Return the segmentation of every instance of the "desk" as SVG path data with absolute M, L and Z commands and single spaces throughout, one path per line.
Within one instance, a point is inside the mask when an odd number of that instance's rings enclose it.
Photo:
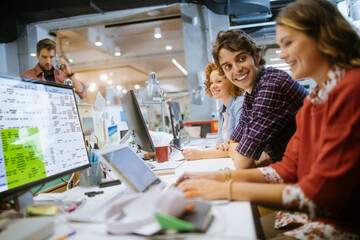
M 232 202 L 224 204 L 223 200 L 220 205 L 215 205 L 212 210 L 215 217 L 210 227 L 206 233 L 202 234 L 186 234 L 186 239 L 219 239 L 223 240 L 230 239 L 256 239 L 256 232 L 250 204 L 249 202 Z M 106 235 L 106 224 L 92 223 L 82 223 L 68 222 L 63 215 L 59 214 L 55 220 L 55 234 L 48 240 L 54 240 L 75 230 L 78 232 L 68 240 L 72 240 L 95 239 L 149 239 L 144 237 L 135 235 L 118 236 Z M 223 159 L 212 159 L 193 161 L 188 161 L 184 163 L 176 169 L 175 175 L 166 175 L 161 177 L 166 183 L 173 182 L 185 171 L 215 171 L 225 167 L 233 168 L 233 164 L 231 158 L 225 158 Z M 67 192 L 69 198 L 75 199 L 85 191 L 89 191 L 89 188 L 77 187 Z M 113 188 L 126 187 L 122 185 L 101 189 L 105 191 L 112 191 Z

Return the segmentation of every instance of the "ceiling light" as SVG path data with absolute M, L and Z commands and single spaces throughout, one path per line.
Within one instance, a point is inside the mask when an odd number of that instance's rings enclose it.
M 290 66 L 286 63 L 282 63 L 278 64 L 270 64 L 265 67 L 272 67 L 276 68 L 281 67 L 288 67 Z
M 89 88 L 90 93 L 91 92 L 94 92 L 96 89 L 96 84 L 94 85 L 91 84 Z
M 157 38 L 161 38 L 162 37 L 161 32 L 161 31 L 160 27 L 156 27 L 154 30 L 154 37 Z
M 107 74 L 101 74 L 100 77 L 101 82 L 102 81 L 106 81 L 108 78 Z
M 67 60 L 71 63 L 74 61 L 72 60 L 74 59 L 70 58 Z
M 113 81 L 112 80 L 108 80 L 106 83 L 109 85 L 112 85 Z
M 122 93 L 126 94 L 124 93 L 127 93 L 127 91 L 128 90 L 124 89 L 123 88 Z
M 270 58 L 270 61 L 281 61 L 281 59 L 279 58 Z
M 91 82 L 90 84 L 90 88 L 91 86 L 96 87 L 96 83 L 95 82 Z
M 154 17 L 152 16 L 157 16 L 161 13 L 160 12 L 159 10 L 151 10 L 153 11 L 148 11 L 147 13 L 148 15 Z
M 288 67 L 280 67 L 276 69 L 278 69 L 286 71 L 290 70 L 290 66 Z
M 185 74 L 183 75 L 187 75 L 189 73 L 174 59 L 172 59 L 172 63 L 181 71 Z
M 100 36 L 96 36 L 96 38 L 95 45 L 98 46 L 102 46 L 103 44 L 101 41 Z
M 172 50 L 172 46 L 170 45 L 168 45 L 164 48 L 167 50 Z
M 31 58 L 32 57 L 35 57 L 36 55 L 36 53 L 30 53 Z
M 134 87 L 137 91 L 140 87 L 140 85 L 139 84 L 135 84 Z
M 122 91 L 122 86 L 121 85 L 117 85 L 116 88 L 116 89 L 120 91 L 121 89 Z
M 114 55 L 116 56 L 120 56 L 121 55 L 120 48 L 121 47 L 115 47 Z

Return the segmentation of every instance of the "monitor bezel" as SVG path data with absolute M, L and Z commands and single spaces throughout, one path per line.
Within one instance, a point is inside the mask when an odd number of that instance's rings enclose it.
M 7 197 L 14 197 L 18 196 L 32 188 L 37 186 L 41 184 L 44 184 L 53 180 L 69 174 L 91 167 L 89 159 L 88 152 L 87 150 L 86 152 L 88 160 L 88 164 L 72 169 L 41 179 L 10 189 L 0 192 L 0 198 Z M 79 117 L 79 112 L 76 99 L 74 90 L 72 86 L 61 84 L 50 82 L 40 81 L 42 80 L 36 80 L 28 78 L 23 78 L 12 76 L 11 76 L 4 74 L 0 74 L 0 78 L 8 78 L 11 80 L 15 80 L 24 82 L 28 82 L 36 84 L 46 85 L 51 86 L 63 88 L 72 89 L 73 93 L 73 97 L 75 101 L 76 109 Z M 81 127 L 80 116 L 78 119 L 81 129 L 82 133 L 83 131 L 82 126 Z M 85 142 L 84 135 L 82 134 L 85 148 L 86 147 Z
M 176 128 L 177 123 L 175 121 L 174 116 L 175 116 L 173 111 L 174 109 L 174 105 L 172 104 L 178 104 L 179 106 L 179 111 L 180 109 L 180 103 L 175 101 L 168 101 L 170 117 L 170 121 L 173 133 L 173 135 L 174 139 L 175 139 L 179 138 L 180 134 L 180 128 L 178 131 Z M 179 123 L 180 127 L 182 123 Z M 181 116 L 181 111 L 180 114 Z
M 155 152 L 155 146 L 150 135 L 149 131 L 147 127 L 138 102 L 135 95 L 134 91 L 131 89 L 121 98 L 121 103 L 123 110 L 125 119 L 129 130 L 132 130 L 133 139 L 140 149 L 147 152 Z M 135 107 L 136 114 L 140 116 L 137 118 L 142 126 L 143 130 L 142 133 L 137 132 L 130 128 L 132 125 L 131 119 L 128 119 L 128 106 L 123 103 L 123 102 L 125 98 L 131 98 L 131 101 L 134 103 Z M 142 139 L 138 136 L 142 134 L 146 139 L 148 143 L 149 141 L 149 145 L 144 148 L 139 144 Z

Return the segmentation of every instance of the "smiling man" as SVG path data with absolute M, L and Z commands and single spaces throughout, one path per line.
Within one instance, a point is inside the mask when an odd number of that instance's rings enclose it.
M 296 129 L 295 116 L 302 105 L 303 101 L 307 94 L 306 90 L 298 83 L 292 80 L 290 76 L 284 71 L 270 67 L 268 68 L 264 67 L 265 61 L 261 55 L 262 49 L 257 46 L 250 36 L 240 29 L 234 30 L 220 31 L 213 47 L 213 57 L 221 75 L 225 75 L 233 84 L 245 90 L 243 109 L 240 118 L 239 122 L 231 137 L 232 142 L 229 148 L 229 154 L 234 161 L 235 167 L 239 169 L 260 166 L 281 160 L 283 156 L 287 144 Z

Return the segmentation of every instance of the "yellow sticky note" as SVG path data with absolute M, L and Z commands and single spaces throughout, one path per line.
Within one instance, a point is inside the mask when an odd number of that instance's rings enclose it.
M 58 211 L 58 206 L 40 206 L 36 207 L 27 207 L 26 212 L 27 214 L 32 215 L 55 215 Z

